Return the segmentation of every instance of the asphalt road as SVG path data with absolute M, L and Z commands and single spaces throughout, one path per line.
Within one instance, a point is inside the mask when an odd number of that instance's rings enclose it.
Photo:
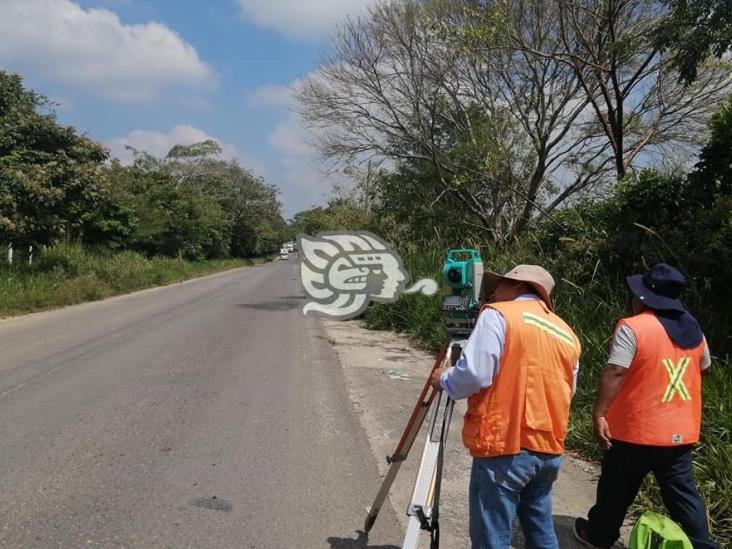
M 238 270 L 186 283 L 51 312 L 0 321 L 0 548 L 162 547 L 179 548 L 391 548 L 403 535 L 391 506 L 383 510 L 369 544 L 357 532 L 379 483 L 376 463 L 348 396 L 336 357 L 317 319 L 304 316 L 294 260 Z

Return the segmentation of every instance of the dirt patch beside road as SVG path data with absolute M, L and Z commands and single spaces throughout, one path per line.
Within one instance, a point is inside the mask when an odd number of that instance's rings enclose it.
M 380 475 L 385 475 L 388 465 L 384 457 L 392 453 L 434 362 L 432 355 L 415 347 L 405 337 L 389 332 L 366 330 L 359 321 L 343 322 L 324 320 L 325 331 L 338 354 L 351 400 L 360 417 L 379 467 Z M 460 441 L 460 422 L 465 410 L 465 401 L 456 403 L 454 417 L 446 450 L 441 503 L 441 545 L 443 549 L 464 548 L 469 546 L 467 526 L 468 518 L 468 483 L 471 458 Z M 571 526 L 574 517 L 583 516 L 594 501 L 596 479 L 599 472 L 597 466 L 566 455 L 562 470 L 554 489 L 553 508 L 556 528 L 561 548 L 583 547 L 573 538 Z M 391 503 L 405 526 L 407 522 L 406 512 L 424 442 L 424 434 L 420 433 L 406 462 L 401 469 L 390 494 Z M 374 478 L 373 493 L 364 494 L 364 506 L 370 505 L 383 478 Z M 519 535 L 514 547 L 523 548 Z M 423 534 L 422 538 L 425 543 L 429 536 Z M 377 520 L 373 530 L 380 528 Z

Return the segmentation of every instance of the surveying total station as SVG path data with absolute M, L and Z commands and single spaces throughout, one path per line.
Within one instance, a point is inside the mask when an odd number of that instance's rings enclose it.
M 471 333 L 480 308 L 479 297 L 483 275 L 483 264 L 479 252 L 474 249 L 458 249 L 449 251 L 442 273 L 445 286 L 445 291 L 442 302 L 442 310 L 445 316 L 447 332 L 451 338 L 462 336 L 466 338 Z
M 386 458 L 390 466 L 366 518 L 364 529 L 367 534 L 372 528 L 400 468 L 406 459 L 424 421 L 429 415 L 426 439 L 410 503 L 407 510 L 408 524 L 402 547 L 404 549 L 417 549 L 422 529 L 429 532 L 431 549 L 439 549 L 439 504 L 445 444 L 448 436 L 454 403 L 448 396 L 444 395 L 445 403 L 442 407 L 443 393 L 433 388 L 430 381 L 432 373 L 438 368 L 453 366 L 457 361 L 478 317 L 482 303 L 483 264 L 479 252 L 474 249 L 455 249 L 449 251 L 442 272 L 444 287 L 442 306 L 448 340 L 441 350 L 428 377 L 394 452 Z

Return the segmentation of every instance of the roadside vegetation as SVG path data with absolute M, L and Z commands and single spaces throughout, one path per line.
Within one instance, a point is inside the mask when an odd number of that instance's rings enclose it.
M 212 141 L 174 146 L 164 158 L 157 158 L 143 151 L 131 150 L 133 162 L 124 165 L 110 157 L 102 145 L 57 122 L 49 101 L 36 92 L 25 88 L 21 76 L 0 71 L 0 317 L 96 299 L 151 286 L 160 285 L 246 264 L 274 255 L 288 234 L 276 189 L 233 160 L 222 160 L 220 146 Z
M 151 287 L 164 285 L 240 267 L 254 265 L 268 260 L 268 257 L 252 259 L 237 259 L 233 258 L 187 261 L 179 258 L 159 257 L 149 258 L 137 252 L 128 251 L 115 253 L 103 250 L 89 251 L 78 245 L 62 244 L 46 250 L 31 266 L 26 264 L 0 265 L 0 318 L 96 300 Z
M 555 302 L 559 313 L 574 327 L 584 344 L 578 391 L 573 403 L 568 448 L 587 457 L 598 459 L 602 451 L 593 436 L 591 411 L 615 321 L 630 314 L 625 278 L 663 260 L 684 271 L 689 282 L 683 300 L 702 323 L 713 353 L 713 374 L 704 381 L 703 439 L 695 453 L 695 474 L 709 510 L 714 536 L 727 547 L 732 539 L 732 344 L 730 334 L 732 258 L 732 72 L 724 53 L 732 43 L 731 16 L 722 1 L 696 2 L 519 0 L 485 3 L 433 0 L 380 3 L 363 16 L 344 23 L 334 39 L 333 55 L 301 83 L 298 93 L 302 117 L 315 133 L 321 155 L 353 178 L 351 189 L 337 188 L 327 206 L 298 213 L 292 222 L 295 231 L 313 235 L 323 230 L 371 230 L 396 246 L 413 278 L 430 277 L 438 280 L 447 249 L 462 247 L 480 248 L 486 269 L 502 273 L 519 263 L 539 263 L 551 271 L 557 281 Z M 374 304 L 362 316 L 370 328 L 399 330 L 434 351 L 445 341 L 439 298 L 411 294 L 390 305 Z M 638 502 L 639 508 L 662 507 L 652 481 L 648 482 Z
M 173 146 L 164 158 L 157 158 L 143 151 L 131 150 L 133 162 L 127 166 L 109 158 L 107 150 L 100 144 L 80 134 L 72 127 L 59 125 L 48 100 L 41 95 L 25 88 L 21 77 L 0 71 L 0 244 L 13 247 L 14 258 L 22 262 L 30 249 L 38 251 L 62 242 L 115 251 L 136 251 L 149 257 L 161 256 L 194 260 L 233 257 L 249 257 L 275 252 L 287 231 L 276 189 L 233 160 L 222 160 L 220 146 L 213 141 Z

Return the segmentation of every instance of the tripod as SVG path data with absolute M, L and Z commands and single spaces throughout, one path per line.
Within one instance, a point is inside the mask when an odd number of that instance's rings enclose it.
M 436 430 L 443 393 L 431 386 L 431 374 L 443 364 L 453 366 L 459 358 L 466 340 L 464 336 L 455 336 L 440 352 L 433 367 L 393 454 L 387 457 L 387 462 L 391 464 L 366 518 L 364 529 L 367 534 L 373 525 L 402 464 L 406 459 L 425 418 L 430 413 L 426 440 L 413 492 L 407 512 L 409 519 L 402 549 L 416 549 L 422 529 L 431 533 L 431 549 L 439 549 L 439 502 L 444 454 L 444 448 L 447 438 L 454 405 L 454 401 L 445 395 L 446 402 L 442 416 L 441 429 Z

